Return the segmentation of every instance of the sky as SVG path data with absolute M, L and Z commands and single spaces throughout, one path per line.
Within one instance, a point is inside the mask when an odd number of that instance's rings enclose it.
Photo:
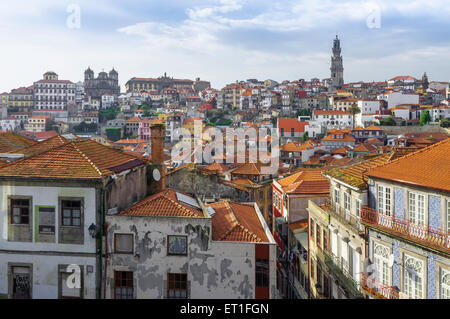
M 446 0 L 248 0 L 125 0 L 18 0 L 0 2 L 0 44 L 0 92 L 23 86 L 28 86 L 42 78 L 42 74 L 50 70 L 57 72 L 60 78 L 76 82 L 84 79 L 84 69 L 91 67 L 96 74 L 103 70 L 107 72 L 113 67 L 118 71 L 121 88 L 132 77 L 158 77 L 165 73 L 176 78 L 201 79 L 210 81 L 212 86 L 220 89 L 227 83 L 253 78 L 279 81 L 330 77 L 331 44 L 337 34 L 341 40 L 345 82 L 366 81 L 383 81 L 399 75 L 409 75 L 420 78 L 425 71 L 431 81 L 450 81 L 450 1 Z

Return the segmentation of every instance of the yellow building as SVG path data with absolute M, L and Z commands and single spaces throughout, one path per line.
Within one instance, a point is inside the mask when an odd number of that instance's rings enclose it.
M 28 123 L 24 125 L 25 131 L 30 132 L 45 132 L 47 129 L 47 125 L 52 117 L 46 116 L 34 116 L 28 118 Z
M 17 89 L 13 89 L 9 95 L 8 102 L 8 109 L 13 112 L 31 112 L 34 108 L 34 96 L 32 87 L 22 87 Z
M 5 92 L 5 93 L 0 94 L 0 106 L 6 106 L 8 105 L 9 95 L 9 94 Z
M 161 113 L 158 115 L 158 119 L 164 122 L 166 122 L 168 117 L 174 116 L 173 115 L 172 113 Z

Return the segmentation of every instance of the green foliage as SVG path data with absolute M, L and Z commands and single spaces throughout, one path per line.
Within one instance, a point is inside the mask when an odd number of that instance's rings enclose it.
M 88 124 L 84 121 L 79 124 L 80 125 L 75 125 L 74 128 L 75 132 L 79 133 L 96 132 L 97 130 L 97 125 L 96 123 L 92 123 Z
M 426 111 L 422 113 L 420 117 L 419 124 L 422 126 L 427 124 L 431 121 L 431 117 L 428 110 L 426 110 Z
M 450 127 L 450 119 L 448 119 L 444 118 L 440 120 L 440 126 L 446 128 Z
M 121 128 L 106 128 L 106 135 L 108 139 L 112 141 L 116 141 L 120 139 L 121 137 Z
M 304 134 L 302 136 L 302 141 L 305 142 L 309 139 L 308 132 L 304 132 Z
M 396 124 L 395 120 L 391 117 L 381 120 L 380 121 L 380 125 L 385 126 L 396 126 Z

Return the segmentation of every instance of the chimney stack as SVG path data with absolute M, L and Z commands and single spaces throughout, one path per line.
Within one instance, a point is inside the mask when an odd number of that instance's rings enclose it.
M 164 150 L 165 125 L 161 123 L 157 123 L 155 124 L 151 124 L 150 128 L 151 134 L 151 154 L 150 177 L 150 182 L 148 186 L 150 194 L 154 194 L 164 190 L 166 186 L 165 181 Z

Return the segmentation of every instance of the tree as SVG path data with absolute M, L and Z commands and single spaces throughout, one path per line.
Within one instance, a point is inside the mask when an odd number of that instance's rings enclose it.
M 121 138 L 121 128 L 106 128 L 106 134 L 108 139 L 115 142 Z
M 396 126 L 396 121 L 391 117 L 381 120 L 380 121 L 380 125 L 391 126 Z
M 360 108 L 354 103 L 350 106 L 350 107 L 348 111 L 351 113 L 353 121 L 353 129 L 355 126 L 355 115 L 361 112 Z
M 419 124 L 422 126 L 428 124 L 430 121 L 431 123 L 431 117 L 428 110 L 426 110 L 426 111 L 422 113 L 420 117 Z
M 442 118 L 440 121 L 440 126 L 446 128 L 450 127 L 450 119 Z
M 302 141 L 305 142 L 309 139 L 309 135 L 307 131 L 302 135 Z

